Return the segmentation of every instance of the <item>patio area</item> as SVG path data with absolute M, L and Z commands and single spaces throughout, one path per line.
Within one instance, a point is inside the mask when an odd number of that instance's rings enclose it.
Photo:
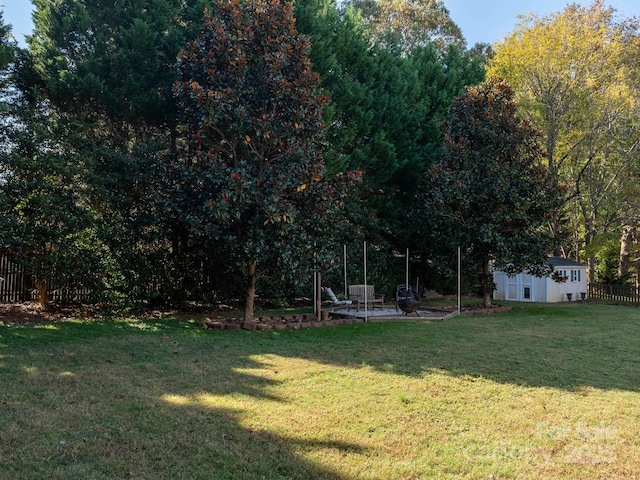
M 443 320 L 458 314 L 457 310 L 443 310 L 432 308 L 418 309 L 415 313 L 407 314 L 393 306 L 384 306 L 380 308 L 367 309 L 366 313 L 364 309 L 348 308 L 346 306 L 341 308 L 334 308 L 329 311 L 329 316 L 333 318 L 365 318 L 369 321 L 413 321 L 422 319 L 427 320 Z

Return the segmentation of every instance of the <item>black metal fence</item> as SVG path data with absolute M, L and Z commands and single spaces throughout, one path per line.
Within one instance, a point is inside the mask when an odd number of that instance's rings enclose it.
M 37 299 L 37 292 L 35 280 L 32 276 L 25 273 L 24 267 L 9 256 L 5 255 L 0 255 L 0 303 L 4 303 L 30 301 Z M 66 303 L 71 302 L 82 302 L 89 299 L 92 292 L 90 289 L 84 288 L 80 284 L 69 279 L 65 279 L 57 282 L 52 282 L 49 287 L 49 300 Z
M 5 256 L 0 256 L 0 302 L 4 303 L 31 300 L 30 295 L 28 295 L 28 288 L 24 271 L 22 266 L 12 261 L 11 257 Z
M 589 298 L 594 299 L 598 299 L 608 301 L 636 304 L 640 304 L 640 288 L 632 285 L 619 285 L 596 283 L 591 283 L 589 286 Z

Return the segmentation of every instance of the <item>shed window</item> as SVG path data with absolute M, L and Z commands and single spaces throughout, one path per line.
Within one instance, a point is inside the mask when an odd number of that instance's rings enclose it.
M 581 271 L 579 270 L 571 270 L 571 281 L 574 282 L 580 282 L 581 280 Z
M 523 298 L 529 300 L 531 299 L 531 287 L 527 286 L 526 285 L 523 289 Z

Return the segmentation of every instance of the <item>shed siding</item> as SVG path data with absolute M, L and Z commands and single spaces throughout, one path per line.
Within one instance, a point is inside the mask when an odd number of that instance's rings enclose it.
M 496 300 L 521 301 L 529 301 L 555 303 L 568 301 L 567 294 L 571 293 L 572 301 L 581 300 L 581 293 L 587 293 L 586 266 L 579 265 L 556 268 L 565 273 L 567 280 L 563 282 L 556 282 L 548 277 L 536 277 L 523 273 L 510 277 L 502 271 L 494 271 L 494 280 L 496 287 L 493 297 Z

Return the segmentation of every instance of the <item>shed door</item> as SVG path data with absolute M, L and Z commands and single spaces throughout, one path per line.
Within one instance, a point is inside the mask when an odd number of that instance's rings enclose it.
M 505 300 L 518 300 L 518 275 L 514 276 L 508 276 L 507 274 L 506 279 L 507 285 L 506 292 L 506 296 Z
M 534 301 L 533 278 L 530 274 L 519 274 L 512 277 L 507 277 L 507 283 L 506 296 L 505 300 L 524 301 Z
M 528 274 L 522 274 L 517 277 L 520 277 L 521 281 L 519 288 L 519 296 L 518 300 L 523 301 L 533 301 L 533 276 Z

